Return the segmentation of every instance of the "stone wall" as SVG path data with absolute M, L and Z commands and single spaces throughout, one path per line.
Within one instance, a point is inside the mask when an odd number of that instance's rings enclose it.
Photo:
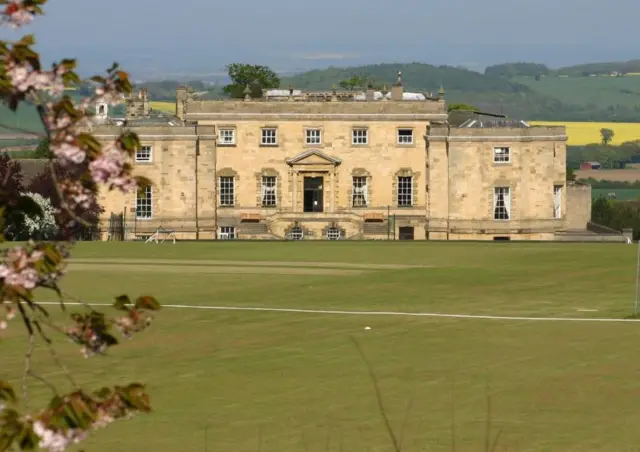
M 591 221 L 592 197 L 591 186 L 577 183 L 569 183 L 567 186 L 567 207 L 566 226 L 568 230 L 586 230 L 587 223 Z

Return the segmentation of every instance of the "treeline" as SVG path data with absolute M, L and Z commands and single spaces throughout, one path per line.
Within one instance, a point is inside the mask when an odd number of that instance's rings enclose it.
M 601 197 L 592 202 L 592 216 L 591 221 L 596 224 L 611 228 L 619 231 L 630 228 L 633 229 L 633 239 L 636 240 L 640 239 L 640 203 L 631 201 L 619 201 L 611 200 Z
M 623 143 L 617 146 L 600 144 L 592 144 L 581 146 L 567 146 L 567 167 L 578 170 L 581 163 L 591 161 L 598 161 L 605 169 L 620 169 L 631 163 L 640 163 L 640 140 Z
M 614 73 L 624 74 L 633 73 L 640 73 L 640 60 L 630 60 L 632 61 L 619 62 L 590 63 L 564 67 L 554 70 L 543 64 L 528 62 L 517 62 L 500 64 L 489 66 L 485 69 L 484 74 L 488 76 L 509 78 L 518 77 L 559 76 L 580 77 L 594 75 L 602 75 Z

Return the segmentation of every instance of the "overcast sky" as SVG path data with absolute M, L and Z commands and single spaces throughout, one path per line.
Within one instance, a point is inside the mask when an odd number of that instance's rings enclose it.
M 529 61 L 542 62 L 555 67 L 577 63 L 640 58 L 639 0 L 613 0 L 609 3 L 598 0 L 334 0 L 311 1 L 273 0 L 268 2 L 203 0 L 50 0 L 46 8 L 47 16 L 37 19 L 37 23 L 28 29 L 35 31 L 42 55 L 51 58 L 74 57 L 81 58 L 81 67 L 92 72 L 117 60 L 134 74 L 148 71 L 216 73 L 231 61 L 267 64 L 279 71 L 365 63 L 418 61 L 434 64 L 463 65 L 473 69 L 481 69 L 486 65 L 510 61 Z

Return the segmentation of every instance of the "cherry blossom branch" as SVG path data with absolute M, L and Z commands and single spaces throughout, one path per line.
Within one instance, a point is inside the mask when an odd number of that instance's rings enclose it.
M 27 351 L 25 355 L 25 361 L 23 374 L 22 381 L 22 387 L 23 397 L 26 409 L 29 410 L 28 385 L 28 376 L 31 370 L 31 359 L 34 347 L 35 340 L 35 336 L 33 334 L 29 334 L 28 346 Z

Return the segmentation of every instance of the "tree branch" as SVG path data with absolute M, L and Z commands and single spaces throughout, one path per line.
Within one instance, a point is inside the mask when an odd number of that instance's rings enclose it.
M 30 333 L 29 336 L 27 351 L 25 355 L 25 361 L 23 374 L 22 379 L 22 386 L 23 398 L 26 410 L 28 411 L 29 407 L 28 388 L 28 376 L 31 370 L 31 359 L 34 347 L 35 337 L 33 333 Z

